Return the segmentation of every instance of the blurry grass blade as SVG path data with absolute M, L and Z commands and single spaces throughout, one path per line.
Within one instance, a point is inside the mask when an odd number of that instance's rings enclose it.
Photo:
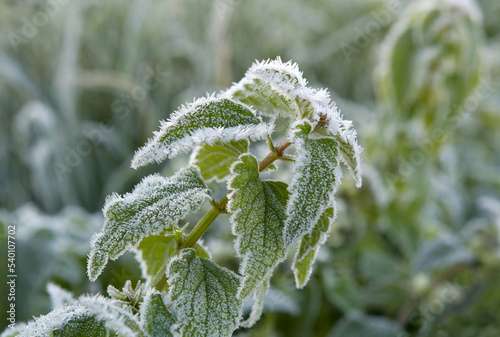
M 53 283 L 49 283 L 47 286 L 47 292 L 50 298 L 53 310 L 71 304 L 76 301 L 72 293 L 64 289 Z

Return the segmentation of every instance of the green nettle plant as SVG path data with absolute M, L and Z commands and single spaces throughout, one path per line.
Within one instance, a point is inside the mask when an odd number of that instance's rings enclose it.
M 342 179 L 341 162 L 347 166 L 360 187 L 360 148 L 350 122 L 343 119 L 326 90 L 309 88 L 297 65 L 278 59 L 254 64 L 242 80 L 224 92 L 199 99 L 175 112 L 146 145 L 137 151 L 132 163 L 133 169 L 170 158 L 184 152 L 192 151 L 190 163 L 169 178 L 154 174 L 143 179 L 129 194 L 108 196 L 103 209 L 105 220 L 102 230 L 92 238 L 88 264 L 88 275 L 91 280 L 97 279 L 110 259 L 116 259 L 127 251 L 135 251 L 146 281 L 133 287 L 129 280 L 121 291 L 108 286 L 109 297 L 85 295 L 75 300 L 70 293 L 53 285 L 48 288 L 55 310 L 20 329 L 20 336 L 101 336 L 105 335 L 138 336 L 229 336 L 239 327 L 250 327 L 259 319 L 274 269 L 285 259 L 293 244 L 295 251 L 292 267 L 298 289 L 307 285 L 319 248 L 325 241 L 335 217 L 335 193 Z M 221 213 L 228 213 L 234 236 L 234 249 L 241 263 L 237 274 L 213 262 L 199 239 Z M 261 174 L 265 169 L 275 168 L 274 161 L 290 161 L 292 176 L 289 182 L 262 179 Z M 195 212 L 207 201 L 213 206 L 186 235 L 182 221 L 189 213 Z M 249 150 L 251 141 L 267 140 L 271 152 L 259 161 Z M 272 141 L 274 126 L 277 119 L 288 125 L 283 141 L 277 146 Z M 227 193 L 218 201 L 214 200 L 213 191 L 206 186 L 211 180 L 227 184 Z M 248 318 L 242 318 L 243 302 L 253 297 L 254 303 Z M 285 153 L 289 147 L 294 147 L 293 155 Z

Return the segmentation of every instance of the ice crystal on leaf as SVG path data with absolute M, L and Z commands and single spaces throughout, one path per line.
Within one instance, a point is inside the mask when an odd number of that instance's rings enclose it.
M 52 337 L 79 337 L 83 336 L 90 337 L 97 337 L 106 336 L 107 334 L 105 325 L 103 321 L 99 321 L 92 315 L 88 313 L 84 313 L 80 315 L 75 315 L 68 320 L 65 324 L 58 328 L 52 331 Z
M 313 228 L 311 232 L 305 235 L 300 241 L 299 247 L 297 251 L 294 259 L 292 268 L 294 273 L 297 288 L 303 288 L 307 283 L 312 272 L 313 265 L 321 246 L 326 240 L 331 228 L 331 224 L 334 219 L 334 212 L 333 208 L 328 208 L 323 214 Z
M 175 320 L 172 315 L 167 309 L 163 302 L 162 295 L 157 291 L 149 291 L 146 295 L 142 304 L 140 313 L 142 329 L 150 336 L 155 337 L 172 337 L 171 328 L 175 323 Z
M 335 138 L 338 142 L 338 147 L 340 154 L 340 158 L 342 162 L 346 165 L 353 176 L 356 182 L 356 187 L 360 188 L 362 183 L 361 172 L 361 164 L 360 155 L 362 148 L 358 144 L 356 138 L 356 131 L 352 129 L 346 129 L 346 131 L 338 134 Z
M 142 330 L 137 316 L 136 316 L 126 307 L 121 306 L 116 302 L 102 296 L 84 296 L 79 297 L 78 302 L 88 310 L 93 315 L 99 320 L 105 322 L 107 328 L 113 330 L 122 335 L 133 337 L 142 337 L 147 336 Z
M 268 290 L 270 286 L 270 277 L 264 281 L 259 285 L 254 294 L 254 301 L 249 317 L 245 321 L 241 322 L 241 326 L 248 328 L 253 326 L 260 318 L 262 314 L 264 307 L 265 300 Z
M 237 236 L 235 247 L 237 252 L 243 259 L 239 272 L 244 276 L 238 295 L 242 299 L 248 297 L 257 286 L 271 275 L 276 265 L 284 259 L 286 251 L 283 233 L 286 216 L 285 208 L 288 195 L 286 184 L 278 181 L 261 181 L 259 177 L 259 171 L 257 159 L 252 154 L 244 154 L 231 168 L 232 174 L 228 186 L 233 193 L 228 205 L 228 209 L 232 214 L 231 218 L 233 234 Z
M 67 306 L 54 310 L 46 315 L 36 318 L 26 326 L 18 336 L 19 337 L 44 337 L 52 335 L 59 336 L 67 336 L 62 334 L 64 331 L 69 336 L 101 336 L 105 331 L 104 324 L 95 320 L 86 308 L 80 305 L 74 305 L 72 306 Z
M 240 282 L 239 276 L 207 259 L 197 257 L 193 249 L 188 248 L 181 251 L 178 256 L 172 259 L 167 271 L 170 295 L 177 313 L 177 320 L 181 324 L 177 327 L 182 336 L 216 337 L 231 336 L 233 331 L 238 327 L 241 316 L 242 301 L 236 297 Z
M 142 333 L 137 317 L 132 314 L 129 310 L 118 305 L 112 300 L 99 296 L 92 297 L 84 295 L 69 305 L 62 306 L 47 315 L 36 318 L 23 329 L 19 337 L 37 337 L 56 336 L 73 337 L 86 336 L 94 337 L 106 336 L 108 329 L 125 336 L 136 337 L 145 337 L 149 335 Z M 54 293 L 55 288 L 53 286 L 50 292 Z
M 338 142 L 339 158 L 347 167 L 356 181 L 356 186 L 360 187 L 362 182 L 361 175 L 361 164 L 360 155 L 362 150 L 357 141 L 357 133 L 352 127 L 352 122 L 343 119 L 335 104 L 332 104 L 329 108 L 321 113 L 319 117 L 319 122 L 314 131 L 323 136 L 334 138 Z
M 72 293 L 64 289 L 53 283 L 49 283 L 47 286 L 47 292 L 50 298 L 52 309 L 57 309 L 64 306 L 68 305 L 76 301 L 74 298 Z
M 310 135 L 313 126 L 306 119 L 294 125 L 293 136 L 297 149 L 297 156 L 294 167 L 294 175 L 290 187 L 291 194 L 287 207 L 288 217 L 285 224 L 285 236 L 286 244 L 289 245 L 311 231 L 325 210 L 334 205 L 334 194 L 340 183 L 342 176 L 338 158 L 338 141 L 332 138 L 319 137 L 315 138 Z
M 154 138 L 149 140 L 145 146 L 137 151 L 132 161 L 132 167 L 137 168 L 153 162 L 160 162 L 166 158 L 170 158 L 182 151 L 189 151 L 197 145 L 210 144 L 217 142 L 225 143 L 249 138 L 255 140 L 263 138 L 272 131 L 272 127 L 262 122 L 248 106 L 225 97 L 225 95 L 202 98 L 186 106 L 182 106 L 179 110 L 172 115 L 168 122 L 162 122 L 160 131 L 155 133 Z
M 273 310 L 295 314 L 299 311 L 298 305 L 283 294 L 273 296 L 270 279 L 277 265 L 285 259 L 288 248 L 295 242 L 299 241 L 292 267 L 298 289 L 304 287 L 309 280 L 318 251 L 327 238 L 334 216 L 334 195 L 342 177 L 341 163 L 345 164 L 354 176 L 357 186 L 361 185 L 360 148 L 350 121 L 345 121 L 326 90 L 309 88 L 296 64 L 289 62 L 283 63 L 279 58 L 253 64 L 242 80 L 223 93 L 199 99 L 181 108 L 166 121 L 144 147 L 138 150 L 132 162 L 134 168 L 173 157 L 179 153 L 194 149 L 189 165 L 168 178 L 156 174 L 146 177 L 129 193 L 107 197 L 103 210 L 105 219 L 101 230 L 92 237 L 88 265 L 88 276 L 95 281 L 110 259 L 116 259 L 128 250 L 135 252 L 148 286 L 138 283 L 135 289 L 128 279 L 122 292 L 108 285 L 109 298 L 85 296 L 75 299 L 72 294 L 51 283 L 48 288 L 54 311 L 18 328 L 20 336 L 100 336 L 155 337 L 187 336 L 230 337 L 239 326 L 250 327 L 258 321 L 267 303 L 273 302 Z M 202 236 L 218 215 L 229 212 L 236 253 L 241 259 L 239 275 L 214 263 L 200 242 Z M 250 141 L 265 138 L 271 134 L 273 121 L 278 117 L 288 117 L 292 120 L 286 139 L 276 148 L 269 137 L 270 154 L 260 163 L 249 151 Z M 290 187 L 284 182 L 260 179 L 260 171 L 273 166 L 273 162 L 281 159 L 294 161 Z M 209 198 L 213 207 L 186 236 L 177 223 L 196 210 Z M 214 201 L 205 181 L 227 181 L 228 193 L 218 202 Z M 248 318 L 242 322 L 243 302 L 253 295 L 254 301 Z M 166 288 L 171 304 L 166 306 L 159 290 Z M 284 152 L 289 145 L 295 145 L 296 155 L 294 159 Z M 358 326 L 358 321 L 352 320 L 340 330 Z M 257 111 L 270 118 L 271 124 L 263 123 Z M 427 250 L 434 254 L 442 244 Z
M 155 235 L 174 229 L 172 225 L 184 217 L 190 212 L 196 211 L 205 199 L 211 197 L 211 192 L 204 183 L 199 170 L 196 166 L 188 166 L 169 178 L 165 178 L 158 175 L 152 175 L 145 178 L 134 188 L 133 192 L 125 194 L 123 197 L 115 194 L 107 199 L 103 210 L 105 221 L 102 231 L 96 234 L 91 241 L 91 250 L 88 263 L 88 273 L 91 280 L 95 280 L 103 270 L 108 260 L 117 258 L 126 251 L 137 246 L 144 237 Z
M 230 172 L 230 167 L 234 161 L 236 161 L 241 154 L 248 152 L 249 144 L 248 140 L 243 140 L 226 143 L 217 142 L 213 144 L 207 144 L 196 148 L 191 157 L 190 163 L 196 165 L 200 168 L 203 178 L 207 181 L 213 181 L 211 180 L 222 181 Z
M 231 87 L 226 93 L 235 99 L 248 105 L 253 107 L 261 113 L 265 115 L 274 117 L 278 116 L 294 118 L 298 116 L 303 117 L 311 117 L 316 112 L 324 110 L 330 103 L 330 99 L 328 93 L 324 90 L 318 90 L 307 87 L 307 82 L 303 77 L 296 63 L 289 62 L 283 63 L 279 57 L 275 60 L 270 60 L 254 63 L 250 69 L 246 72 L 245 76 L 242 80 Z

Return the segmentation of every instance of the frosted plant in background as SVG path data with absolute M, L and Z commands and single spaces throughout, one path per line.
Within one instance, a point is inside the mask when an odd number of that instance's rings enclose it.
M 481 56 L 483 38 L 481 33 L 482 15 L 474 0 L 424 0 L 417 1 L 409 7 L 399 20 L 391 29 L 382 48 L 377 74 L 378 91 L 382 99 L 395 106 L 402 121 L 416 118 L 421 120 L 424 127 L 438 127 L 460 111 L 461 106 L 479 82 L 482 68 L 484 67 Z
M 239 326 L 250 327 L 260 318 L 275 267 L 285 259 L 292 244 L 298 241 L 298 248 L 292 267 L 298 288 L 306 286 L 313 269 L 314 261 L 321 246 L 325 241 L 335 216 L 335 191 L 339 188 L 342 175 L 341 163 L 345 163 L 355 178 L 357 187 L 361 186 L 360 149 L 350 122 L 344 120 L 326 91 L 309 88 L 297 65 L 277 59 L 254 64 L 240 82 L 224 92 L 206 97 L 180 108 L 136 154 L 132 162 L 134 168 L 173 157 L 182 152 L 193 150 L 190 164 L 167 179 L 156 174 L 143 179 L 129 194 L 108 196 L 103 211 L 105 220 L 101 231 L 92 238 L 88 264 L 88 277 L 94 281 L 105 268 L 109 259 L 114 260 L 127 251 L 135 251 L 147 285 L 138 284 L 134 289 L 129 281 L 121 292 L 110 286 L 108 292 L 112 298 L 82 296 L 75 301 L 70 295 L 50 285 L 49 290 L 57 310 L 29 324 L 20 335 L 41 336 L 51 331 L 60 331 L 97 336 L 103 329 L 130 336 L 230 336 Z M 238 275 L 210 260 L 210 255 L 198 240 L 221 213 L 230 213 L 236 255 L 242 259 Z M 292 176 L 288 181 L 262 180 L 260 174 L 278 160 L 290 162 Z M 213 206 L 186 235 L 186 226 L 180 222 L 190 213 L 196 212 L 207 198 Z M 289 118 L 288 130 L 278 146 L 273 143 L 273 122 L 280 116 Z M 270 153 L 259 161 L 250 151 L 249 143 L 266 138 Z M 206 181 L 227 182 L 228 192 L 218 201 L 214 200 Z M 243 305 L 253 294 L 255 301 L 248 319 L 243 320 Z M 290 147 L 295 147 L 295 156 L 284 153 Z

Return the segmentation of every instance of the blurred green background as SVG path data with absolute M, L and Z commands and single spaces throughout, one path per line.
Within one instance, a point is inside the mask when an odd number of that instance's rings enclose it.
M 109 265 L 97 283 L 90 283 L 85 275 L 90 236 L 102 226 L 101 208 L 107 194 L 129 192 L 142 177 L 157 170 L 168 176 L 187 162 L 187 157 L 134 171 L 129 167 L 133 153 L 179 105 L 210 92 L 222 90 L 240 79 L 253 61 L 279 57 L 297 62 L 311 86 L 328 88 L 346 118 L 353 120 L 363 151 L 363 188 L 356 189 L 352 180 L 347 178 L 337 194 L 338 215 L 332 234 L 320 254 L 313 277 L 305 290 L 295 290 L 287 262 L 276 271 L 265 314 L 255 328 L 235 332 L 240 336 L 374 336 L 374 331 L 400 331 L 402 336 L 496 336 L 500 335 L 500 132 L 500 2 L 496 0 L 386 0 L 276 0 L 136 0 L 83 1 L 79 0 L 4 0 L 0 2 L 0 185 L 1 259 L 7 261 L 6 226 L 16 225 L 17 321 L 25 321 L 51 310 L 45 287 L 50 280 L 76 293 L 103 292 L 109 283 L 121 288 L 127 279 L 138 280 L 141 274 L 133 255 L 126 255 Z M 217 262 L 236 267 L 227 219 L 221 218 L 207 234 L 206 242 Z M 6 263 L 0 263 L 0 332 L 6 325 L 7 292 Z

